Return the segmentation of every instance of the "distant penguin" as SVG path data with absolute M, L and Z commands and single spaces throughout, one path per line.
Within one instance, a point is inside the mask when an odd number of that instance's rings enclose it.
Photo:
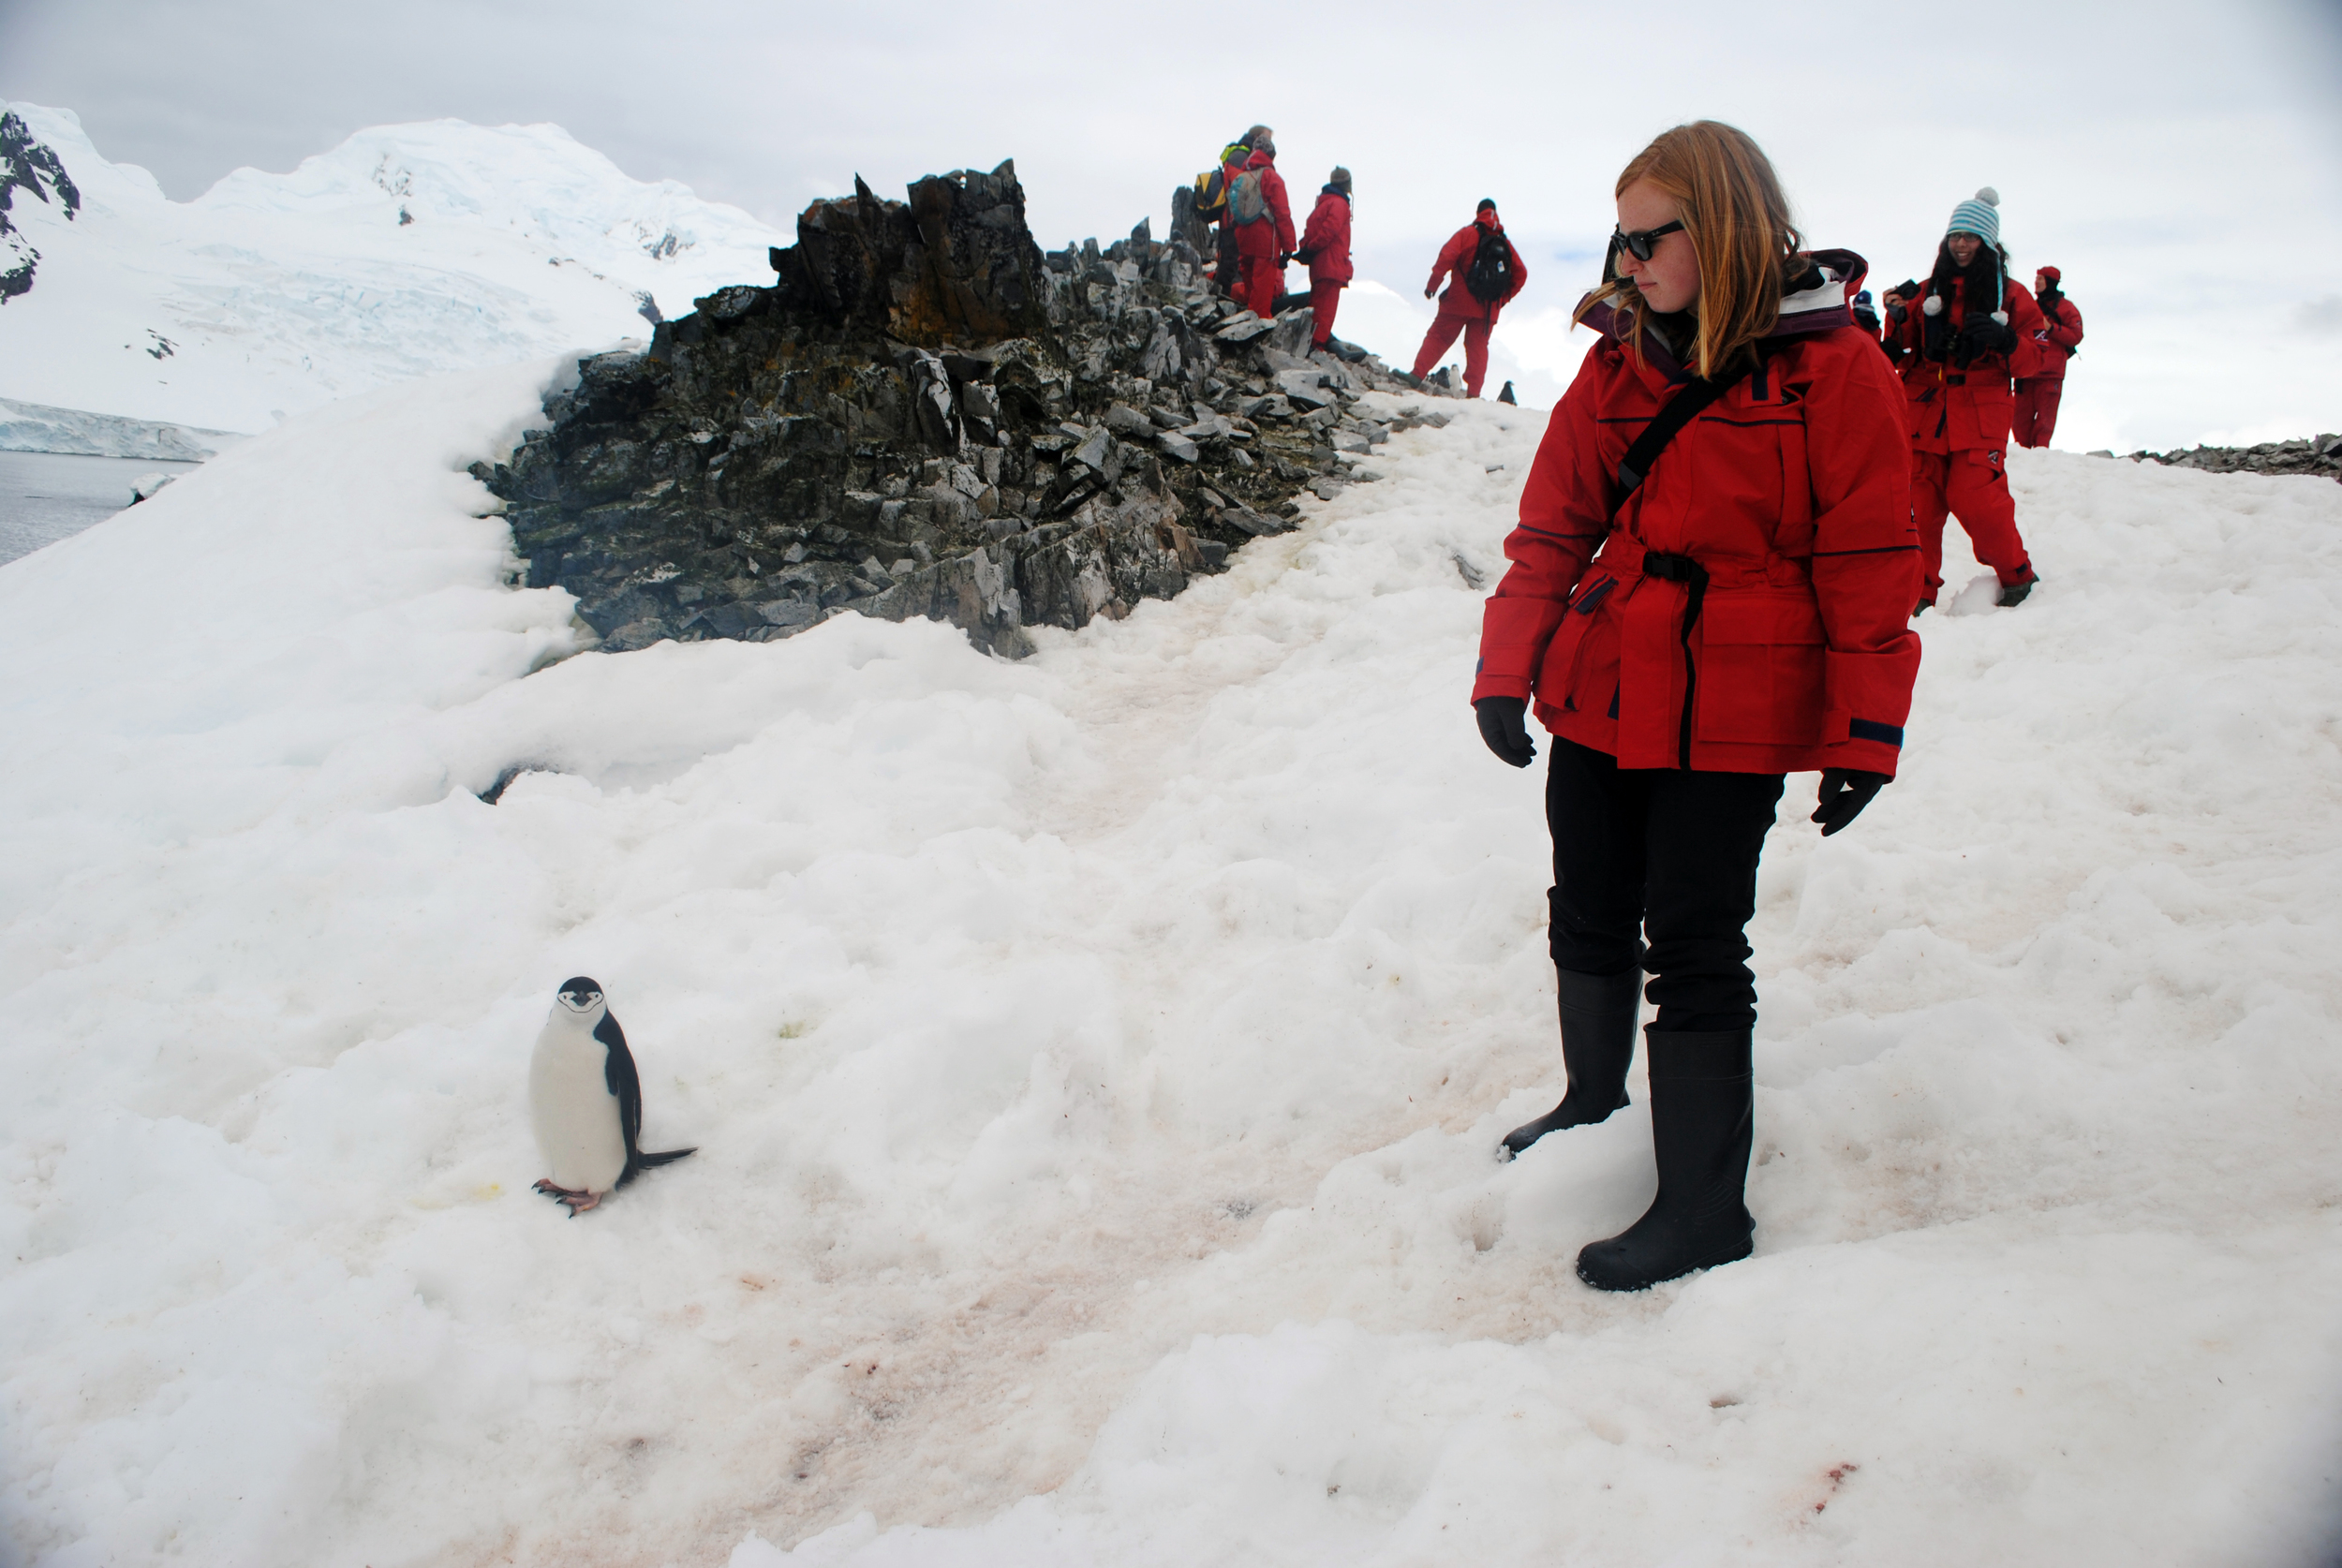
M 637 1070 L 617 1020 L 609 1012 L 598 981 L 581 975 L 564 982 L 534 1049 L 530 1072 L 530 1101 L 536 1138 L 553 1175 L 535 1183 L 535 1190 L 567 1205 L 572 1216 L 595 1207 L 608 1192 L 629 1182 L 642 1170 L 674 1161 L 694 1152 L 693 1147 L 646 1154 L 637 1147 L 643 1108 Z

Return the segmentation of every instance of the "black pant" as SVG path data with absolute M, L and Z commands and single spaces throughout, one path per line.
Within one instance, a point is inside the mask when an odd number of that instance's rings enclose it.
M 1646 995 L 1658 1011 L 1653 1028 L 1662 1032 L 1745 1030 L 1754 1025 L 1756 995 L 1744 927 L 1754 912 L 1757 859 L 1785 787 L 1783 775 L 1620 768 L 1612 756 L 1555 736 L 1551 741 L 1546 807 L 1554 846 L 1554 884 L 1550 893 L 1549 948 L 1558 969 L 1590 975 L 1617 975 L 1640 966 L 1653 975 Z

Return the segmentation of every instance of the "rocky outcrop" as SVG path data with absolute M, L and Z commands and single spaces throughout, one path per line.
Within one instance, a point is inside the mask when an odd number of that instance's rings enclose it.
M 1362 392 L 1399 387 L 1379 363 L 1310 353 L 1307 310 L 1266 322 L 1215 297 L 1193 246 L 1152 241 L 1147 224 L 1103 250 L 1094 241 L 1044 255 L 1028 230 L 1014 164 L 916 181 L 903 202 L 879 199 L 865 185 L 800 214 L 796 245 L 772 251 L 773 284 L 731 286 L 696 301 L 693 315 L 658 325 L 650 349 L 581 361 L 578 384 L 547 399 L 548 428 L 529 431 L 505 464 L 473 468 L 503 500 L 532 585 L 563 585 L 613 651 L 672 638 L 783 638 L 847 609 L 887 618 L 927 616 L 958 624 L 983 647 L 1021 655 L 1029 625 L 1079 627 L 1222 569 L 1231 548 L 1291 526 L 1301 490 L 1332 496 L 1395 423 L 1360 409 Z
M 2203 447 L 2159 453 L 2143 451 L 2130 454 L 2133 459 L 2215 472 L 2248 472 L 2273 474 L 2310 474 L 2342 481 L 2342 435 L 2323 434 L 2315 437 L 2260 444 L 2247 448 Z
M 22 117 L 12 111 L 0 114 L 0 304 L 31 289 L 40 255 L 15 228 L 9 214 L 18 193 L 27 193 L 46 203 L 56 202 L 69 222 L 80 208 L 80 193 L 52 149 L 34 139 Z

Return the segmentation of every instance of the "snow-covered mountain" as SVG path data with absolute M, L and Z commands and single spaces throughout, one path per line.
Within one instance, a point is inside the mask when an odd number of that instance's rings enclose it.
M 239 169 L 192 202 L 171 202 L 146 170 L 104 159 L 70 111 L 0 103 L 0 181 L 8 198 L 0 270 L 23 290 L 0 298 L 0 399 L 215 429 L 258 432 L 284 415 L 393 380 L 524 360 L 646 333 L 643 296 L 672 316 L 717 285 L 767 278 L 766 245 L 791 241 L 737 208 L 704 201 L 677 182 L 640 183 L 554 126 L 482 127 L 452 120 L 364 130 L 283 175 Z

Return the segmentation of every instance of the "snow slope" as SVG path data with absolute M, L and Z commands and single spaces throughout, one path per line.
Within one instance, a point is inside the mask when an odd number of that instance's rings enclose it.
M 1496 1166 L 1494 1139 L 1557 1094 L 1538 780 L 1487 758 L 1464 705 L 1480 608 L 1540 421 L 1485 404 L 1393 439 L 1385 471 L 1186 594 L 996 662 L 940 626 L 839 620 L 783 644 L 707 643 L 574 658 L 564 595 L 510 589 L 509 538 L 463 468 L 535 418 L 545 363 L 366 393 L 238 445 L 145 505 L 0 570 L 0 1538 L 27 1563 L 2208 1563 L 2302 1561 L 2333 1496 L 2342 1280 L 2342 490 L 2020 451 L 2011 473 L 2046 584 L 2020 612 L 1933 614 L 1906 771 L 1851 832 L 1822 843 L 1794 786 L 1761 878 L 1756 1258 L 1636 1298 L 1586 1292 L 1568 1263 L 1648 1198 L 1645 1103 Z M 599 977 L 642 1062 L 649 1141 L 701 1150 L 574 1222 L 535 1195 L 524 1065 L 555 983 Z M 493 807 L 471 792 L 530 762 Z
M 766 245 L 792 242 L 737 209 L 701 200 L 676 182 L 639 183 L 555 126 L 481 127 L 452 120 L 368 129 L 283 175 L 239 169 L 191 203 L 170 202 L 146 170 L 106 161 L 69 111 L 3 102 L 57 156 L 83 200 L 80 213 L 19 194 L 9 215 L 40 256 L 30 292 L 0 303 L 0 397 L 136 419 L 246 432 L 265 429 L 278 417 L 388 382 L 541 357 L 572 345 L 648 335 L 637 296 L 646 292 L 671 316 L 719 285 L 768 278 Z

